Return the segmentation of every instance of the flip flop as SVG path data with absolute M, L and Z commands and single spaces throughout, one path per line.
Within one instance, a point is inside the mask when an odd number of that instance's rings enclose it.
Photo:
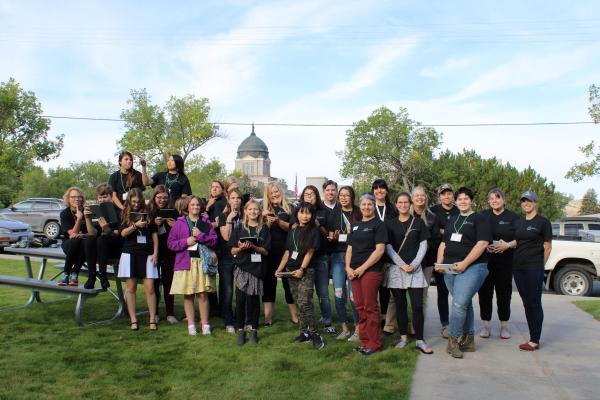
M 400 339 L 400 340 L 395 346 L 395 348 L 400 349 L 405 348 L 408 344 L 408 340 L 406 339 Z
M 433 354 L 433 349 L 430 348 L 425 341 L 417 341 L 416 343 L 416 347 L 421 353 L 426 354 L 428 355 Z

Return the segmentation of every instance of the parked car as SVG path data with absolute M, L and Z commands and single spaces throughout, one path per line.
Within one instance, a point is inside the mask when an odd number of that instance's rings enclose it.
M 12 244 L 24 240 L 33 240 L 34 234 L 29 225 L 21 222 L 8 219 L 6 219 L 0 216 L 0 250 L 11 245 Z
M 61 234 L 60 219 L 60 212 L 64 207 L 63 199 L 49 198 L 29 198 L 4 209 L 0 209 L 0 216 L 9 219 L 22 222 L 31 226 L 32 232 L 42 233 L 47 237 L 51 239 L 55 239 Z
M 560 294 L 576 296 L 589 296 L 592 291 L 594 281 L 600 279 L 600 243 L 596 242 L 583 240 L 579 237 L 572 237 L 565 236 L 552 239 L 552 248 L 551 253 L 545 265 L 545 275 L 546 279 L 545 284 L 546 289 L 550 289 Z
M 579 230 L 600 231 L 600 218 L 596 217 L 586 217 L 580 216 L 578 217 L 565 217 L 556 222 L 552 222 L 552 230 L 554 236 L 568 236 L 575 237 L 579 236 Z

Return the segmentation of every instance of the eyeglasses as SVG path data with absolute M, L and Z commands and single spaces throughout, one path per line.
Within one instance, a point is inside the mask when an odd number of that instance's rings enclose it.
M 351 196 L 347 194 L 340 194 L 339 197 L 342 198 L 350 198 Z
M 315 197 L 315 193 L 311 192 L 305 192 L 304 195 L 304 197 Z

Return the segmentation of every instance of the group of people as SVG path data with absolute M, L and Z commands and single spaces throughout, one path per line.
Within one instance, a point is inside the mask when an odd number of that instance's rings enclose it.
M 211 335 L 211 303 L 217 303 L 227 333 L 235 334 L 237 344 L 257 343 L 262 299 L 265 328 L 272 325 L 278 280 L 282 282 L 291 321 L 300 329 L 293 342 L 311 342 L 317 350 L 326 346 L 322 333 L 335 336 L 337 340 L 361 341 L 355 350 L 366 356 L 382 350 L 381 335 L 399 331 L 400 338 L 395 348 L 407 347 L 409 331 L 415 334 L 415 347 L 426 355 L 434 352 L 424 339 L 424 303 L 430 282 L 435 279 L 442 336 L 448 339 L 447 353 L 462 359 L 463 353 L 475 351 L 473 297 L 478 292 L 483 326 L 479 337 L 490 338 L 493 293 L 496 293 L 501 338 L 510 339 L 509 322 L 513 276 L 523 301 L 531 339 L 518 347 L 524 351 L 538 350 L 544 313 L 541 301 L 545 263 L 551 251 L 551 227 L 549 221 L 537 213 L 537 194 L 528 190 L 521 195 L 522 217 L 505 208 L 505 194 L 498 188 L 488 191 L 489 210 L 473 212 L 473 191 L 463 186 L 455 192 L 448 183 L 438 189 L 439 204 L 429 206 L 426 191 L 421 187 L 392 196 L 385 180 L 375 179 L 369 192 L 357 197 L 353 188 L 328 181 L 322 185 L 323 200 L 316 186 L 304 187 L 295 206 L 290 205 L 283 190 L 275 181 L 265 185 L 262 202 L 241 193 L 237 178 L 212 181 L 209 200 L 193 196 L 182 158 L 175 155 L 167 160 L 167 171 L 148 176 L 145 160 L 141 160 L 142 172 L 133 169 L 133 154 L 124 151 L 119 157 L 120 169 L 96 189 L 98 203 L 110 203 L 118 217 L 116 222 L 92 214 L 79 187 L 68 188 L 64 197 L 66 207 L 60 214 L 65 238 L 61 246 L 66 254 L 65 271 L 58 285 L 78 285 L 79 268 L 86 261 L 90 275 L 84 287 L 93 288 L 98 278 L 103 289 L 110 287 L 105 268 L 111 260 L 118 259 L 118 277 L 126 279 L 128 309 L 132 331 L 139 329 L 136 311 L 136 287 L 142 280 L 149 312 L 149 330 L 157 330 L 158 290 L 161 284 L 168 322 L 179 322 L 174 313 L 174 295 L 182 295 L 189 335 L 197 335 L 194 298 L 198 298 L 201 334 Z M 339 328 L 334 325 L 330 296 L 331 279 Z M 316 318 L 313 302 L 315 289 L 320 307 L 320 320 Z M 147 185 L 154 189 L 147 203 L 143 193 Z M 411 324 L 408 315 L 407 294 L 411 304 Z M 353 333 L 347 308 L 350 299 Z

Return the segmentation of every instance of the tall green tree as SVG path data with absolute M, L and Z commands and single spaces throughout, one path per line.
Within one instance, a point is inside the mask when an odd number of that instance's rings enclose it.
M 193 94 L 180 98 L 172 96 L 164 107 L 152 104 L 151 98 L 145 89 L 131 91 L 131 96 L 127 103 L 129 108 L 122 110 L 121 118 L 125 120 L 126 132 L 118 142 L 119 147 L 130 151 L 136 155 L 145 157 L 152 168 L 164 165 L 171 154 L 180 154 L 185 161 L 197 150 L 213 139 L 222 136 L 217 126 L 209 122 L 210 105 L 208 98 L 196 98 Z
M 565 177 L 574 181 L 578 182 L 585 178 L 600 174 L 600 147 L 597 148 L 595 140 L 584 146 L 579 147 L 579 150 L 587 161 L 576 164 L 570 168 Z M 600 86 L 592 84 L 589 88 L 589 97 L 590 105 L 588 109 L 589 114 L 596 124 L 600 123 Z
M 581 207 L 578 215 L 583 215 L 596 214 L 600 213 L 600 206 L 598 200 L 596 191 L 592 188 L 588 189 L 583 197 Z
M 432 128 L 424 127 L 418 122 L 411 119 L 406 109 L 402 107 L 396 114 L 385 106 L 375 110 L 367 119 L 356 122 L 352 128 L 346 131 L 345 149 L 337 155 L 342 159 L 341 176 L 345 178 L 352 177 L 358 186 L 365 186 L 375 177 L 386 179 L 387 183 L 397 189 L 410 190 L 418 184 L 429 185 L 430 174 L 435 152 L 441 144 L 442 135 Z
M 46 161 L 59 155 L 63 145 L 63 136 L 59 135 L 54 140 L 49 138 L 50 120 L 42 117 L 42 108 L 40 103 L 33 92 L 25 90 L 11 77 L 7 82 L 0 82 L 0 171 L 0 202 L 6 206 L 14 200 L 22 186 L 21 179 L 24 173 L 32 166 L 34 161 Z
M 214 159 L 207 162 L 201 157 L 195 156 L 193 161 L 186 164 L 186 174 L 190 182 L 193 194 L 200 197 L 208 198 L 210 193 L 210 188 L 212 180 L 223 180 L 228 175 L 226 169 L 225 165 L 218 160 Z

